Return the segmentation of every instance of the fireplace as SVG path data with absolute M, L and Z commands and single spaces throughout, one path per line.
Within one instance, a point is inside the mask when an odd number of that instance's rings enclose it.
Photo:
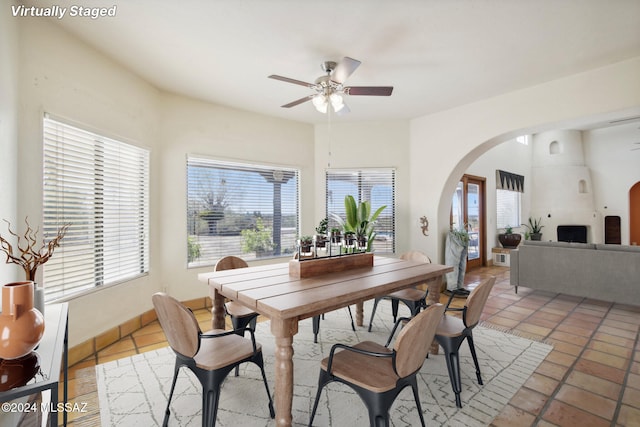
M 557 227 L 557 240 L 565 242 L 572 242 L 587 243 L 587 225 L 561 225 Z

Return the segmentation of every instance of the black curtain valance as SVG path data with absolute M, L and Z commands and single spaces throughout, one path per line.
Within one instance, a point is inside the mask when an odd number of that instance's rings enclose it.
M 508 172 L 501 170 L 496 170 L 496 185 L 497 189 L 507 190 L 520 192 L 524 192 L 524 176 Z

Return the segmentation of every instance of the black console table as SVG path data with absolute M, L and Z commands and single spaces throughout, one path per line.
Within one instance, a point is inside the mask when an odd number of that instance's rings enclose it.
M 67 413 L 65 409 L 68 397 L 68 303 L 46 305 L 45 312 L 45 329 L 43 337 L 39 345 L 34 351 L 38 356 L 40 368 L 33 378 L 24 385 L 0 392 L 0 400 L 3 412 L 18 412 L 28 415 L 35 412 L 40 413 L 43 418 L 49 416 L 49 426 L 58 427 L 58 414 L 62 412 L 64 427 L 67 423 Z M 7 403 L 14 399 L 39 393 L 49 389 L 52 397 L 49 404 L 43 398 L 41 404 L 15 404 Z M 59 394 L 58 390 L 61 379 L 61 370 L 64 375 L 63 384 L 63 401 L 59 403 Z

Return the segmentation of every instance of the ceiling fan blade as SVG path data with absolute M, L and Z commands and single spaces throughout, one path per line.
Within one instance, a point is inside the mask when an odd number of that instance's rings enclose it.
M 381 96 L 390 96 L 393 90 L 393 86 L 353 86 L 344 88 L 344 92 L 349 95 L 358 95 Z
M 349 76 L 356 70 L 361 63 L 360 61 L 353 59 L 349 57 L 344 57 L 342 61 L 338 64 L 331 75 L 331 80 L 335 82 L 340 84 L 344 83 Z
M 312 99 L 314 95 L 309 95 L 289 103 L 281 106 L 283 108 L 290 108 L 308 101 Z
M 311 88 L 315 87 L 315 85 L 311 83 L 309 83 L 294 79 L 277 75 L 271 75 L 267 77 L 270 78 L 281 81 L 295 84 Z

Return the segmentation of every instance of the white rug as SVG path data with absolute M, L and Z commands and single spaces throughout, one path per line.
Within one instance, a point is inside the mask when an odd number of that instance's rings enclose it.
M 495 418 L 551 350 L 552 346 L 480 326 L 473 331 L 484 387 L 476 383 L 475 369 L 466 342 L 461 347 L 462 397 L 463 408 L 456 407 L 443 354 L 429 355 L 419 375 L 418 385 L 424 417 L 428 426 L 486 426 Z M 161 426 L 172 379 L 175 356 L 168 347 L 96 366 L 102 427 Z M 338 342 L 350 344 L 369 339 L 384 344 L 392 326 L 389 301 L 380 302 L 371 334 L 366 327 L 357 327 L 355 333 L 351 329 L 346 308 L 327 314 L 320 327 L 319 343 L 314 344 L 310 318 L 300 323 L 299 332 L 294 338 L 294 382 L 293 425 L 307 425 L 316 392 L 320 360 L 328 355 L 332 344 Z M 239 378 L 230 374 L 223 385 L 216 424 L 223 427 L 254 426 L 272 426 L 276 423 L 269 418 L 266 393 L 258 368 L 252 364 L 241 365 Z M 331 383 L 323 392 L 314 422 L 315 426 L 368 426 L 367 409 L 356 394 L 343 384 Z M 201 426 L 201 385 L 190 371 L 182 368 L 173 397 L 169 427 Z M 392 426 L 411 426 L 420 425 L 411 388 L 405 388 L 397 398 L 390 413 Z M 257 324 L 257 340 L 262 343 L 270 392 L 274 391 L 274 341 L 267 322 Z M 365 303 L 365 315 L 370 313 L 371 305 Z

